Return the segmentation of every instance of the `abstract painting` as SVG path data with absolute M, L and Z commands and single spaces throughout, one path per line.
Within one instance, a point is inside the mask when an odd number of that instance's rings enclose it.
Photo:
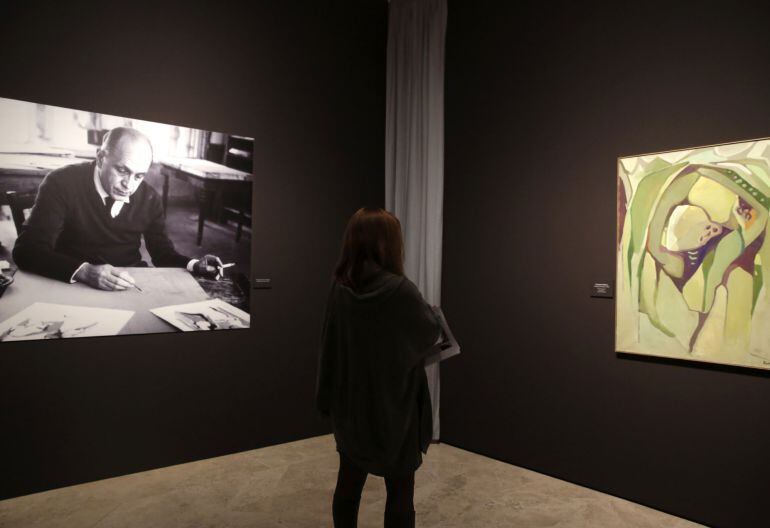
M 770 207 L 770 139 L 758 140 L 618 158 L 617 221 L 617 258 L 616 351 L 758 368 L 770 369 L 770 302 L 764 278 L 770 268 L 770 241 L 768 237 L 768 211 Z

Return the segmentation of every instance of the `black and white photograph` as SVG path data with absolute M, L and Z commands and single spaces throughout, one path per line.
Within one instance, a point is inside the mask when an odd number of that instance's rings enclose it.
M 253 138 L 11 99 L 0 99 L 0 341 L 248 328 Z M 224 314 L 237 313 L 237 324 L 216 324 L 206 309 L 211 302 Z M 188 305 L 184 325 L 158 314 L 173 313 L 178 305 Z

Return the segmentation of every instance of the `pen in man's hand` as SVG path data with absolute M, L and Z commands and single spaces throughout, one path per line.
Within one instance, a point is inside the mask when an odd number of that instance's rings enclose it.
M 106 265 L 110 265 L 110 263 L 103 257 L 99 255 L 96 255 L 96 258 Z M 140 288 L 134 283 L 132 283 L 132 286 L 139 291 L 143 293 L 143 290 Z

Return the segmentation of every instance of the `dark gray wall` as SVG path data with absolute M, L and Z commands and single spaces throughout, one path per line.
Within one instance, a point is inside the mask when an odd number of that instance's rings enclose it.
M 770 136 L 770 36 L 766 4 L 650 3 L 623 4 L 472 2 L 450 1 L 446 61 L 446 160 L 443 293 L 444 310 L 463 347 L 463 355 L 442 365 L 442 441 L 712 525 L 767 526 L 767 512 L 770 379 L 765 372 L 623 357 L 614 353 L 614 301 L 588 298 L 591 283 L 614 278 L 616 156 Z
M 273 278 L 274 290 L 253 292 L 251 330 L 210 334 L 173 334 L 2 344 L 0 352 L 0 498 L 294 440 L 329 432 L 314 412 L 315 361 L 323 306 L 345 221 L 358 206 L 383 204 L 383 172 L 386 5 L 385 1 L 322 1 L 310 2 L 248 2 L 155 4 L 113 9 L 97 4 L 2 2 L 0 14 L 0 96 L 245 135 L 255 136 L 253 267 L 255 276 Z

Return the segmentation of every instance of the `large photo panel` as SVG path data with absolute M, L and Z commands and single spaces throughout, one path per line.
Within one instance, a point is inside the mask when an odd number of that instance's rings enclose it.
M 757 140 L 622 158 L 618 158 L 618 220 L 616 351 L 766 369 L 770 368 L 770 299 L 767 288 L 770 266 L 768 211 L 770 207 L 770 139 Z
M 249 296 L 253 139 L 242 135 L 210 131 L 22 101 L 0 98 L 0 342 L 12 341 L 188 331 L 243 329 L 250 327 Z

